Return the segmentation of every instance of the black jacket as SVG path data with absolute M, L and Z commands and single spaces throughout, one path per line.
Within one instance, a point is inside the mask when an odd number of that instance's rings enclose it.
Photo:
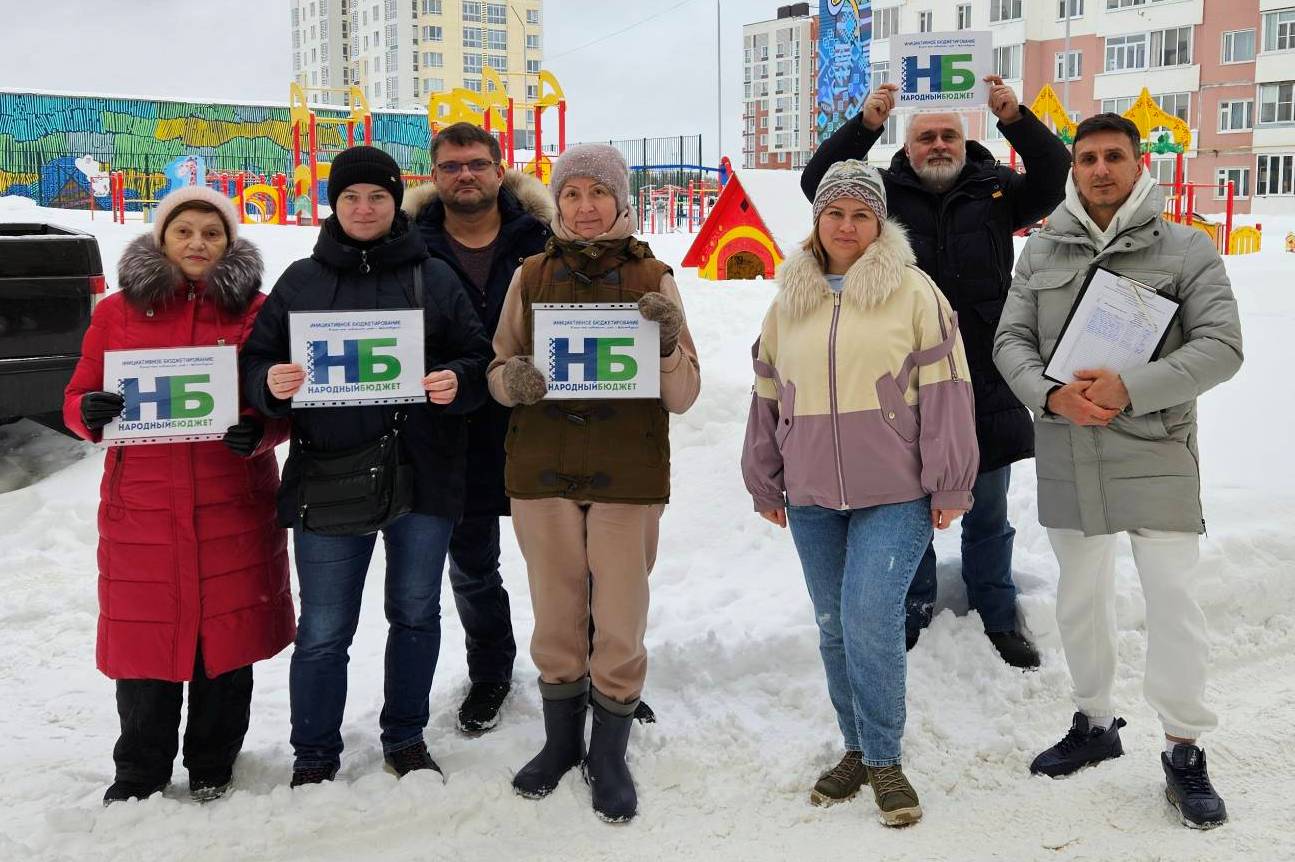
M 292 409 L 290 402 L 272 397 L 265 382 L 271 365 L 290 361 L 289 314 L 294 311 L 361 310 L 415 307 L 413 267 L 422 267 L 425 338 L 425 371 L 449 369 L 458 375 L 459 387 L 455 401 L 445 406 L 424 403 L 401 405 L 407 416 L 403 434 L 405 451 L 413 465 L 415 477 L 414 512 L 458 519 L 463 511 L 466 435 L 463 415 L 477 408 L 487 397 L 485 370 L 491 356 L 489 342 L 453 271 L 429 255 L 405 214 L 398 213 L 391 235 L 365 252 L 346 242 L 334 215 L 322 225 L 312 256 L 289 265 L 271 291 L 240 354 L 240 378 L 245 399 L 267 416 L 291 416 L 294 449 L 301 438 L 323 451 L 355 447 L 377 439 L 389 428 L 394 406 L 366 406 Z M 281 524 L 291 525 L 297 518 L 298 475 L 293 453 L 284 466 L 278 511 Z
M 998 163 L 989 151 L 973 140 L 966 143 L 967 164 L 954 186 L 941 196 L 925 190 L 902 149 L 894 155 L 889 169 L 882 169 L 890 213 L 907 226 L 918 266 L 934 279 L 957 312 L 974 388 L 981 473 L 1033 456 L 1033 429 L 1028 411 L 1012 393 L 992 361 L 993 339 L 1011 283 L 1014 259 L 1013 232 L 1037 222 L 1063 200 L 1071 156 L 1061 141 L 1024 106 L 1019 121 L 998 127 L 1020 155 L 1028 172 L 1022 175 Z M 822 176 L 835 161 L 865 158 L 882 131 L 870 131 L 856 115 L 820 146 L 802 174 L 802 189 L 811 202 Z
M 508 171 L 499 192 L 498 205 L 502 222 L 496 243 L 493 264 L 484 293 L 478 290 L 461 268 L 444 227 L 445 208 L 432 184 L 408 190 L 403 207 L 415 220 L 429 253 L 452 268 L 485 329 L 487 337 L 493 337 L 514 271 L 526 257 L 542 252 L 550 234 L 549 226 L 553 213 L 553 200 L 550 191 L 535 179 L 515 171 Z M 509 501 L 504 489 L 505 442 L 511 410 L 488 398 L 483 406 L 467 415 L 468 435 L 466 516 L 509 515 Z

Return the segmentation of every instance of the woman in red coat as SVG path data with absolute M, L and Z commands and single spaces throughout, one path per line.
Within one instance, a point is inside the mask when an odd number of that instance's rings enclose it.
M 168 785 L 177 748 L 184 681 L 189 683 L 188 721 L 184 739 L 184 765 L 189 770 L 191 796 L 202 801 L 220 797 L 228 787 L 249 719 L 253 662 L 273 656 L 294 640 L 295 628 L 284 531 L 275 524 L 275 500 L 279 481 L 273 446 L 286 437 L 286 422 L 265 422 L 248 409 L 222 440 L 111 447 L 106 456 L 98 516 L 99 617 L 96 664 L 115 684 L 122 732 L 113 752 L 117 771 L 103 803 L 150 796 Z M 210 188 L 190 187 L 171 194 L 159 205 L 153 233 L 133 240 L 119 262 L 119 290 L 96 307 L 77 368 L 65 393 L 64 422 L 86 440 L 100 442 L 103 427 L 124 409 L 121 395 L 103 391 L 104 351 L 243 344 L 265 297 L 259 291 L 263 266 L 259 250 L 237 236 L 238 217 L 229 200 Z

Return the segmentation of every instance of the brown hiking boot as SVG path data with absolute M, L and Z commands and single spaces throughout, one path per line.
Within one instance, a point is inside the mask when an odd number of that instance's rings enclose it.
M 820 776 L 810 795 L 811 804 L 819 806 L 827 806 L 852 798 L 867 781 L 867 768 L 862 761 L 861 751 L 847 750 L 839 763 L 833 768 Z
M 909 825 L 921 820 L 922 812 L 917 794 L 903 773 L 901 767 L 897 764 L 892 766 L 882 767 L 868 767 L 868 781 L 872 786 L 882 823 L 893 827 Z

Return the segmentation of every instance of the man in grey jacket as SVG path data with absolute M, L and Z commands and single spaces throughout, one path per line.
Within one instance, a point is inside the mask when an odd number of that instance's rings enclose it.
M 1200 533 L 1206 528 L 1201 509 L 1195 398 L 1235 374 L 1243 361 L 1237 308 L 1223 262 L 1206 234 L 1162 219 L 1164 196 L 1139 161 L 1140 136 L 1132 122 L 1113 114 L 1100 114 L 1079 124 L 1073 146 L 1074 163 L 1065 200 L 1023 250 L 995 338 L 994 361 L 1015 393 L 1034 413 L 1039 515 L 1060 565 L 1056 614 L 1078 708 L 1067 736 L 1033 760 L 1030 771 L 1056 778 L 1123 753 L 1112 698 L 1117 658 L 1114 576 L 1116 534 L 1127 531 L 1146 600 L 1147 656 L 1144 693 L 1159 715 L 1167 738 L 1162 760 L 1169 798 L 1189 827 L 1210 828 L 1226 821 L 1226 808 L 1208 779 L 1204 752 L 1195 744 L 1200 734 L 1216 728 L 1217 718 L 1204 702 L 1208 648 L 1204 616 L 1192 593 Z M 1042 374 L 1085 277 L 1095 264 L 1145 283 L 1180 300 L 1180 308 L 1156 360 L 1120 374 L 1101 367 L 1078 372 L 1076 381 L 1060 386 Z

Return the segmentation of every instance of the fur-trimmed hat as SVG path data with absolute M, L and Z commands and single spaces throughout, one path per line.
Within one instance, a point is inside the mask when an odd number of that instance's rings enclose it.
M 236 208 L 231 200 L 216 190 L 207 186 L 195 185 L 180 188 L 166 195 L 157 206 L 154 217 L 153 236 L 157 247 L 162 248 L 164 232 L 171 219 L 177 215 L 177 208 L 186 203 L 197 202 L 209 205 L 216 210 L 224 223 L 229 244 L 233 244 L 238 238 L 238 225 L 240 221 Z
M 375 147 L 361 145 L 351 147 L 339 153 L 331 163 L 328 180 L 328 196 L 330 207 L 336 210 L 338 198 L 348 186 L 361 183 L 377 185 L 388 191 L 394 199 L 396 207 L 400 208 L 403 198 L 404 186 L 399 165 L 388 153 Z
M 550 185 L 555 201 L 559 197 L 564 184 L 573 177 L 588 177 L 604 185 L 612 192 L 616 202 L 618 212 L 624 212 L 629 205 L 629 172 L 624 156 L 615 147 L 605 144 L 582 144 L 569 147 L 554 161 Z
M 887 198 L 883 180 L 880 173 L 875 167 L 854 159 L 849 159 L 832 164 L 819 183 L 813 202 L 813 218 L 816 223 L 824 208 L 840 198 L 852 198 L 862 201 L 873 211 L 878 221 L 883 223 L 887 218 Z

